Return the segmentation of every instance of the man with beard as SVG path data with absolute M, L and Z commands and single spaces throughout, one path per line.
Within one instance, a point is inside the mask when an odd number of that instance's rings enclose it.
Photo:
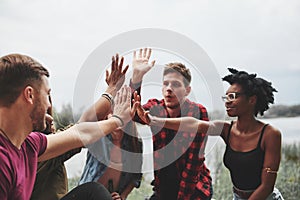
M 37 167 L 37 162 L 52 158 L 72 149 L 84 146 L 95 141 L 127 123 L 130 119 L 130 101 L 131 95 L 129 87 L 124 87 L 117 93 L 114 108 L 114 114 L 111 118 L 97 122 L 85 122 L 77 124 L 59 134 L 49 135 L 44 135 L 38 132 L 31 132 L 34 130 L 41 131 L 46 128 L 46 124 L 45 119 L 47 110 L 50 106 L 49 97 L 50 93 L 50 89 L 48 81 L 49 73 L 40 63 L 28 56 L 17 54 L 10 54 L 0 58 L 0 164 L 0 195 L 2 200 L 12 199 L 17 200 L 29 200 L 33 188 Z M 62 200 L 71 199 L 111 199 L 110 195 L 101 184 L 90 183 L 76 188 L 66 195 Z M 103 97 L 103 101 L 95 107 L 109 110 L 111 106 L 109 102 L 113 101 L 107 93 Z M 122 67 L 117 67 L 111 72 L 116 79 L 124 77 L 126 70 L 122 71 Z
M 180 132 L 165 128 L 159 129 L 151 125 L 154 155 L 154 181 L 152 181 L 154 193 L 150 199 L 153 200 L 169 200 L 181 199 L 206 200 L 211 199 L 212 193 L 212 188 L 210 172 L 204 163 L 204 150 L 207 138 L 205 133 L 187 132 Z M 190 81 L 191 83 L 191 75 L 189 70 L 181 63 L 170 63 L 165 66 L 163 73 L 162 100 L 155 99 L 151 99 L 142 107 L 149 111 L 151 115 L 162 117 L 174 118 L 175 117 L 189 116 L 208 121 L 208 115 L 205 107 L 200 104 L 190 101 L 187 97 L 191 90 Z M 133 73 L 131 81 L 131 88 L 136 91 L 136 95 L 140 95 L 140 90 L 143 77 L 154 65 L 155 61 L 149 63 L 149 59 L 151 55 L 151 49 L 140 49 L 138 56 L 134 51 L 133 60 Z M 136 115 L 135 120 L 144 123 Z

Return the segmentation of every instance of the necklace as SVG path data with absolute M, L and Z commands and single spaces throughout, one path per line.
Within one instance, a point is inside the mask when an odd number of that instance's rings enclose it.
M 0 127 L 0 132 L 4 135 L 7 140 L 12 143 L 10 139 L 3 129 L 1 128 Z

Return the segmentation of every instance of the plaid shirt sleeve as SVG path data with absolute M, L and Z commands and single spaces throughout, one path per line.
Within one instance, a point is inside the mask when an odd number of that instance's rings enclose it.
M 198 133 L 188 149 L 185 166 L 181 174 L 181 177 L 177 200 L 199 199 L 200 200 L 211 195 L 211 178 L 208 170 L 204 164 L 204 150 L 207 137 L 205 133 Z M 200 112 L 200 119 L 208 121 L 208 115 L 206 109 L 202 105 L 198 104 Z M 200 194 L 197 194 L 197 189 L 200 190 Z

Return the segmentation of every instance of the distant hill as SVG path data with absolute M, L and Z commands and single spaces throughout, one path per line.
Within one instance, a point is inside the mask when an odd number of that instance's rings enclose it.
M 294 105 L 290 106 L 284 105 L 273 105 L 264 115 L 265 118 L 285 117 L 293 117 L 300 116 L 300 105 Z
M 298 105 L 293 105 L 289 106 L 285 105 L 274 105 L 270 106 L 269 110 L 264 113 L 264 116 L 262 116 L 258 115 L 259 118 L 268 118 L 287 117 L 295 117 L 300 116 L 300 104 Z M 225 109 L 222 111 L 218 110 L 210 112 L 209 113 L 209 118 L 212 119 L 224 119 L 224 116 L 226 119 L 230 119 L 229 118 L 226 114 Z

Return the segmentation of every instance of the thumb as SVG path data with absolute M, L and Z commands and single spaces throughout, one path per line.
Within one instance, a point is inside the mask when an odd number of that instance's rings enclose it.
M 132 117 L 134 116 L 137 110 L 140 105 L 140 102 L 134 101 L 133 105 L 131 109 L 130 114 Z

